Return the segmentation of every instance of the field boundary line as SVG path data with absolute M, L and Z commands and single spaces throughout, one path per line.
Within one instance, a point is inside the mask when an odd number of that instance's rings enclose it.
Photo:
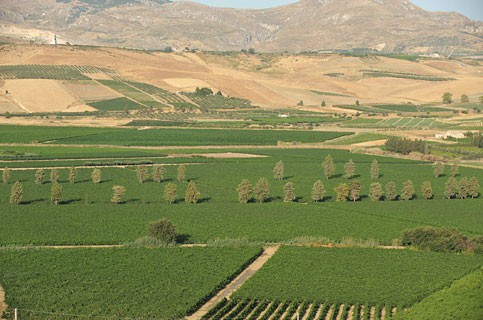
M 280 244 L 275 246 L 265 247 L 263 253 L 228 285 L 220 291 L 211 299 L 193 314 L 185 318 L 188 320 L 199 320 L 208 312 L 222 300 L 225 298 L 229 299 L 231 295 L 235 292 L 249 279 L 261 268 L 263 267 L 278 250 L 280 248 Z

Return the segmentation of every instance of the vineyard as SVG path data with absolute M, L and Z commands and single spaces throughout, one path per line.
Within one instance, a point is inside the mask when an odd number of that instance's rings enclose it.
M 363 78 L 373 78 L 386 77 L 406 79 L 426 81 L 450 81 L 456 79 L 450 78 L 445 78 L 428 75 L 409 73 L 392 72 L 388 71 L 365 70 L 360 70 L 363 74 Z
M 232 97 L 226 97 L 218 95 L 201 96 L 194 93 L 186 93 L 186 92 L 182 94 L 190 99 L 199 106 L 204 109 L 232 109 L 253 108 L 249 100 Z
M 129 81 L 128 84 L 143 91 L 152 95 L 159 99 L 162 102 L 168 104 L 178 103 L 182 103 L 185 102 L 181 97 L 175 94 L 168 91 L 155 86 L 143 83 Z
M 7 79 L 41 79 L 64 80 L 90 80 L 90 78 L 84 74 L 104 73 L 109 74 L 115 73 L 111 69 L 92 66 L 68 65 L 9 65 L 5 66 L 0 66 L 0 79 L 6 80 Z
M 393 306 L 388 307 L 379 305 L 373 306 L 366 304 L 336 304 L 313 302 L 278 302 L 250 300 L 240 300 L 236 299 L 231 301 L 223 300 L 201 319 L 206 320 L 242 319 L 257 320 L 279 319 L 284 320 L 298 319 L 305 320 L 345 320 L 349 319 L 358 320 L 381 320 L 390 319 L 397 314 L 397 307 Z

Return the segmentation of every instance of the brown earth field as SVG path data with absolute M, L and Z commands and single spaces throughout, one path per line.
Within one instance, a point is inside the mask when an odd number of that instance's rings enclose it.
M 452 92 L 457 99 L 463 93 L 475 98 L 483 94 L 483 66 L 466 64 L 456 60 L 434 60 L 424 59 L 416 62 L 384 57 L 356 57 L 333 54 L 325 55 L 312 55 L 217 53 L 167 53 L 107 48 L 64 46 L 14 45 L 1 45 L 0 65 L 36 64 L 69 65 L 89 65 L 113 69 L 122 77 L 130 80 L 149 83 L 174 92 L 190 90 L 199 85 L 206 85 L 215 90 L 220 90 L 226 95 L 250 99 L 256 105 L 267 108 L 293 108 L 302 99 L 307 110 L 331 111 L 320 108 L 321 100 L 325 100 L 329 109 L 333 105 L 354 103 L 357 98 L 362 103 L 401 103 L 405 102 L 424 103 L 441 101 L 442 94 L 447 91 Z M 33 100 L 26 98 L 26 109 L 37 111 L 61 111 L 80 98 L 104 97 L 116 94 L 91 87 L 83 89 L 77 86 L 62 87 L 55 96 L 46 88 L 55 84 L 44 85 L 47 80 L 21 80 L 12 91 L 18 90 L 19 85 L 29 90 L 41 87 L 49 94 L 51 99 L 37 95 Z M 429 81 L 393 78 L 363 78 L 361 70 L 374 70 L 425 75 L 429 77 L 451 78 L 456 79 L 449 81 Z M 338 94 L 346 96 L 327 95 L 315 93 L 311 90 Z M 59 103 L 52 106 L 52 99 L 59 99 Z M 7 80 L 5 86 L 10 87 L 11 80 Z M 339 77 L 327 76 L 337 73 Z

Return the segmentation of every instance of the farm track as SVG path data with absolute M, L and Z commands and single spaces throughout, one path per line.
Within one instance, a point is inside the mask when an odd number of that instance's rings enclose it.
M 228 285 L 192 315 L 186 318 L 188 320 L 198 320 L 200 319 L 223 299 L 228 298 L 246 282 L 250 278 L 277 252 L 280 247 L 279 245 L 275 246 L 265 247 L 263 254 L 258 258 L 239 275 Z
M 0 317 L 7 308 L 7 306 L 5 302 L 5 294 L 4 290 L 0 284 Z

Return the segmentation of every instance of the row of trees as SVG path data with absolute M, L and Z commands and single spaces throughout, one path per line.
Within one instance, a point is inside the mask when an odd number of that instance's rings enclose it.
M 399 153 L 406 155 L 412 152 L 419 152 L 424 154 L 428 153 L 427 147 L 427 143 L 422 140 L 413 140 L 405 138 L 395 137 L 390 137 L 386 142 L 385 146 L 387 151 Z
M 330 154 L 327 155 L 322 164 L 322 167 L 324 171 L 324 174 L 328 180 L 335 175 L 336 169 L 333 159 Z M 344 165 L 344 178 L 351 179 L 355 177 L 356 167 L 355 163 L 352 159 L 348 159 L 350 160 Z M 380 173 L 379 164 L 376 159 L 371 163 L 370 174 L 372 180 L 378 180 L 380 177 Z
M 379 182 L 375 182 L 370 185 L 369 198 L 373 201 L 390 200 L 388 201 L 401 200 L 411 200 L 415 198 L 416 192 L 413 182 L 409 179 L 403 183 L 402 189 L 398 195 L 396 182 L 388 182 L 385 187 Z M 446 182 L 444 196 L 449 199 L 456 198 L 464 199 L 469 198 L 477 198 L 480 193 L 480 186 L 477 178 L 473 177 L 469 179 L 465 177 L 459 181 L 452 177 Z M 254 199 L 259 203 L 263 203 L 269 199 L 270 187 L 268 180 L 261 177 L 253 187 L 249 180 L 245 179 L 239 184 L 237 189 L 238 195 L 238 201 L 245 204 Z M 349 183 L 342 183 L 334 188 L 336 195 L 335 199 L 339 202 L 352 201 L 357 201 L 361 199 L 362 185 L 358 180 L 354 180 Z M 322 182 L 319 180 L 313 184 L 311 195 L 312 200 L 316 202 L 325 201 L 326 189 Z M 296 200 L 294 183 L 289 182 L 283 186 L 283 198 L 284 202 L 292 202 Z M 424 199 L 428 200 L 434 197 L 432 186 L 430 181 L 424 181 L 421 186 L 421 194 Z
M 445 92 L 442 97 L 442 100 L 444 104 L 450 104 L 454 102 L 453 98 L 453 94 L 450 92 Z M 470 100 L 467 94 L 462 94 L 460 98 L 461 103 L 469 103 L 470 101 Z M 483 103 L 483 96 L 480 96 L 479 99 L 479 101 L 482 105 Z
M 18 205 L 22 203 L 24 192 L 22 183 L 18 181 L 16 181 L 12 186 L 11 190 L 10 199 L 10 203 L 14 205 Z M 61 184 L 57 182 L 53 182 L 51 188 L 51 201 L 54 205 L 58 205 L 62 201 L 63 193 L 63 189 Z
M 155 165 L 152 169 L 151 175 L 147 166 L 138 166 L 136 169 L 136 175 L 137 179 L 140 184 L 145 183 L 151 177 L 153 182 L 159 183 L 163 181 L 167 172 L 165 167 L 161 165 Z M 45 184 L 46 173 L 44 169 L 37 169 L 35 173 L 35 184 L 40 185 Z M 68 168 L 68 179 L 69 183 L 74 184 L 78 182 L 78 169 L 74 167 Z M 94 168 L 91 173 L 91 179 L 94 184 L 98 184 L 102 182 L 102 171 L 98 168 Z M 186 181 L 186 165 L 181 165 L 177 167 L 177 181 L 182 182 Z M 50 182 L 55 183 L 59 182 L 59 171 L 56 169 L 50 169 Z M 3 183 L 8 184 L 10 179 L 10 169 L 6 168 L 2 170 L 2 177 Z

